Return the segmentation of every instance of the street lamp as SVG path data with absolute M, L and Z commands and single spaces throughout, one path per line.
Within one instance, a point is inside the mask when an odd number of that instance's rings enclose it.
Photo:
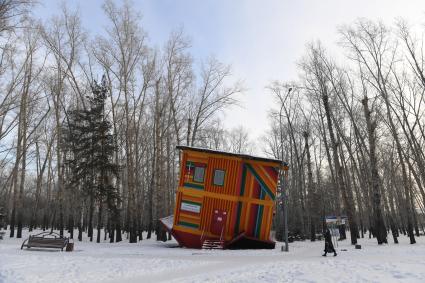
M 288 164 L 283 161 L 284 160 L 283 147 L 283 141 L 282 118 L 282 112 L 286 99 L 281 101 L 282 103 L 279 114 L 279 121 L 280 135 L 281 149 L 281 153 L 282 169 L 280 178 L 281 194 L 283 198 L 283 203 L 282 201 L 283 206 L 284 222 L 284 233 L 285 247 L 284 251 L 282 248 L 282 252 L 283 251 L 289 252 L 288 239 L 288 230 L 287 207 L 287 203 L 288 205 L 287 196 L 288 196 L 285 184 L 285 181 L 287 176 Z M 288 90 L 287 96 L 290 96 L 289 95 L 292 90 L 291 86 Z

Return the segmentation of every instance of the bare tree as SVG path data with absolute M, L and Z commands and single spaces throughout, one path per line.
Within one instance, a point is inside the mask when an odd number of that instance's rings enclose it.
M 377 24 L 367 21 L 360 21 L 356 24 L 356 28 L 348 28 L 341 31 L 347 46 L 351 49 L 360 65 L 364 69 L 364 73 L 369 75 L 368 81 L 385 102 L 386 109 L 387 121 L 391 130 L 396 146 L 398 157 L 400 161 L 405 195 L 405 200 L 404 204 L 406 212 L 407 222 L 407 228 L 409 235 L 411 244 L 416 242 L 414 237 L 413 230 L 411 207 L 409 199 L 410 189 L 410 184 L 403 155 L 403 150 L 398 131 L 393 118 L 393 112 L 391 108 L 390 95 L 390 78 L 396 59 L 396 50 L 392 45 L 391 39 L 388 36 L 388 31 L 382 23 Z
M 198 89 L 194 96 L 192 107 L 193 110 L 191 120 L 192 118 L 193 123 L 191 131 L 191 144 L 192 146 L 196 145 L 197 135 L 201 128 L 219 111 L 227 107 L 236 103 L 235 95 L 241 92 L 242 90 L 239 82 L 229 87 L 226 84 L 226 80 L 231 76 L 230 67 L 221 63 L 215 58 L 211 57 L 207 62 L 202 64 L 201 69 L 201 81 Z

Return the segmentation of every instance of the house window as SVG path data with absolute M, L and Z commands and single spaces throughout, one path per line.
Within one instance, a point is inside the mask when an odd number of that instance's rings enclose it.
M 226 171 L 217 169 L 215 170 L 214 171 L 213 184 L 217 186 L 223 186 L 224 184 L 225 172 Z
M 198 167 L 196 166 L 194 170 L 193 181 L 195 182 L 202 183 L 204 182 L 204 178 L 205 168 L 203 167 Z

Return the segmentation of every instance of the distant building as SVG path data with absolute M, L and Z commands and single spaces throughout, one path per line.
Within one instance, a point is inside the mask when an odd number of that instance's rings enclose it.
M 166 226 L 181 246 L 192 248 L 200 248 L 208 242 L 219 243 L 222 248 L 274 248 L 275 244 L 270 237 L 277 187 L 278 177 L 281 168 L 286 168 L 280 160 L 257 157 L 241 154 L 236 154 L 193 147 L 177 146 L 181 151 L 181 158 L 180 177 L 176 197 L 176 204 L 173 216 L 162 219 L 162 223 Z

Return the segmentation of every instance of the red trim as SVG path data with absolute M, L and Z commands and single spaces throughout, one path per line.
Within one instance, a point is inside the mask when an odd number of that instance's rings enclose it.
M 172 235 L 181 246 L 189 248 L 200 249 L 202 248 L 201 236 L 192 234 L 186 232 L 178 231 L 172 229 Z
M 236 224 L 237 220 L 237 214 L 238 202 L 233 202 L 232 207 L 232 216 L 230 220 L 230 233 L 233 237 L 235 233 L 235 228 L 234 228 Z
M 181 168 L 180 173 L 179 186 L 183 186 L 184 181 L 185 183 L 186 168 L 187 153 L 183 152 L 182 155 L 180 167 Z
M 243 162 L 238 162 L 238 167 L 237 178 L 235 196 L 240 196 L 242 179 L 243 167 Z M 238 219 L 237 220 L 238 217 L 237 212 L 238 214 L 238 207 L 239 201 L 238 203 L 237 201 L 233 203 L 233 211 L 231 219 L 230 228 L 231 233 L 234 234 L 235 232 L 235 226 Z
M 252 190 L 252 198 L 259 199 L 260 199 L 260 195 L 261 187 L 257 180 L 255 179 L 254 178 L 254 182 Z
M 238 196 L 240 195 L 241 189 L 242 176 L 243 168 L 243 163 L 241 162 L 239 162 L 239 169 L 237 173 L 237 177 L 236 190 L 236 194 L 234 195 Z
M 268 175 L 276 182 L 277 182 L 278 175 L 278 171 L 274 168 L 276 167 L 268 166 L 264 166 L 263 168 L 267 171 Z
M 206 168 L 208 166 L 204 163 L 190 161 L 194 163 L 195 167 L 202 167 Z
M 254 237 L 255 233 L 255 229 L 256 221 L 258 210 L 258 205 L 254 204 L 249 204 L 251 205 L 249 219 L 246 235 Z
M 174 221 L 173 225 L 176 225 L 178 223 L 178 219 L 180 214 L 180 210 L 182 194 L 179 192 L 177 192 L 176 195 L 176 201 L 174 217 Z
M 181 210 L 181 208 L 179 214 L 183 214 L 183 216 L 185 215 L 189 215 L 191 216 L 200 218 L 200 213 L 190 212 L 191 211 Z M 180 207 L 181 205 L 181 200 L 180 202 Z

